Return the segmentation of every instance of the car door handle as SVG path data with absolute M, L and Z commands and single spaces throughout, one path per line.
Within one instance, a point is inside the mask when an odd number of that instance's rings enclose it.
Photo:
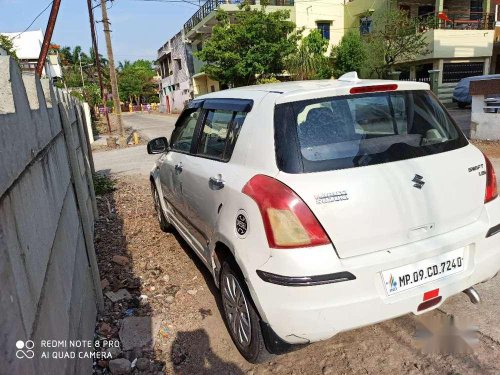
M 174 166 L 175 170 L 177 173 L 181 173 L 183 170 L 182 163 L 180 162 Z
M 211 189 L 214 190 L 219 190 L 223 188 L 224 186 L 224 180 L 223 180 L 221 175 L 220 174 L 215 177 L 210 177 L 209 180 L 209 184 Z

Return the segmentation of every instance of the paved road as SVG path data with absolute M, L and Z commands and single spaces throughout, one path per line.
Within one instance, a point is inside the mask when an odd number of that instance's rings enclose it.
M 143 137 L 149 140 L 157 137 L 164 136 L 169 137 L 174 128 L 178 115 L 164 115 L 140 113 L 132 113 L 130 114 L 124 114 L 122 118 L 124 123 L 125 127 L 130 127 L 138 131 L 141 135 Z
M 138 174 L 148 176 L 151 169 L 158 155 L 148 155 L 144 144 L 140 146 L 101 152 L 96 152 L 93 154 L 95 167 L 96 171 L 102 171 L 109 172 L 120 175 L 127 174 Z M 137 113 L 131 114 L 123 114 L 124 127 L 136 129 L 142 137 L 148 140 L 158 137 L 164 136 L 169 138 L 174 127 L 177 116 L 173 115 L 164 115 Z

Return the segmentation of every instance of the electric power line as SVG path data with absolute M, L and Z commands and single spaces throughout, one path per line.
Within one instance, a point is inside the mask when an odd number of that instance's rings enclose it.
M 17 38 L 27 31 L 35 22 L 52 4 L 54 2 L 52 1 L 36 16 L 26 29 L 21 32 L 12 38 L 12 40 L 16 39 Z

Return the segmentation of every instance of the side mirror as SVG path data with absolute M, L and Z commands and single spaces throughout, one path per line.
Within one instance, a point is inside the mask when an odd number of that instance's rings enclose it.
M 147 146 L 147 150 L 148 154 L 158 154 L 163 153 L 167 151 L 169 146 L 168 141 L 166 137 L 158 137 L 160 138 L 155 138 L 148 142 Z

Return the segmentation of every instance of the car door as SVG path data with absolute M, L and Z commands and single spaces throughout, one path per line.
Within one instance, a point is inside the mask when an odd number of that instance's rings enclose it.
M 176 220 L 181 221 L 185 226 L 185 204 L 183 194 L 183 169 L 186 157 L 191 151 L 194 136 L 196 127 L 201 110 L 200 108 L 189 108 L 182 113 L 171 136 L 169 151 L 160 158 L 159 170 L 161 186 L 163 197 L 170 211 L 173 211 Z
M 243 104 L 237 104 L 233 107 L 223 105 L 221 109 L 211 108 L 211 102 L 204 103 L 203 121 L 200 125 L 197 145 L 195 153 L 187 156 L 183 173 L 183 190 L 188 218 L 191 224 L 195 229 L 199 241 L 203 241 L 205 245 L 205 258 L 208 254 L 208 246 L 211 240 L 218 217 L 227 196 L 226 182 L 231 180 L 237 171 L 229 162 L 240 130 L 244 121 L 248 107 Z

